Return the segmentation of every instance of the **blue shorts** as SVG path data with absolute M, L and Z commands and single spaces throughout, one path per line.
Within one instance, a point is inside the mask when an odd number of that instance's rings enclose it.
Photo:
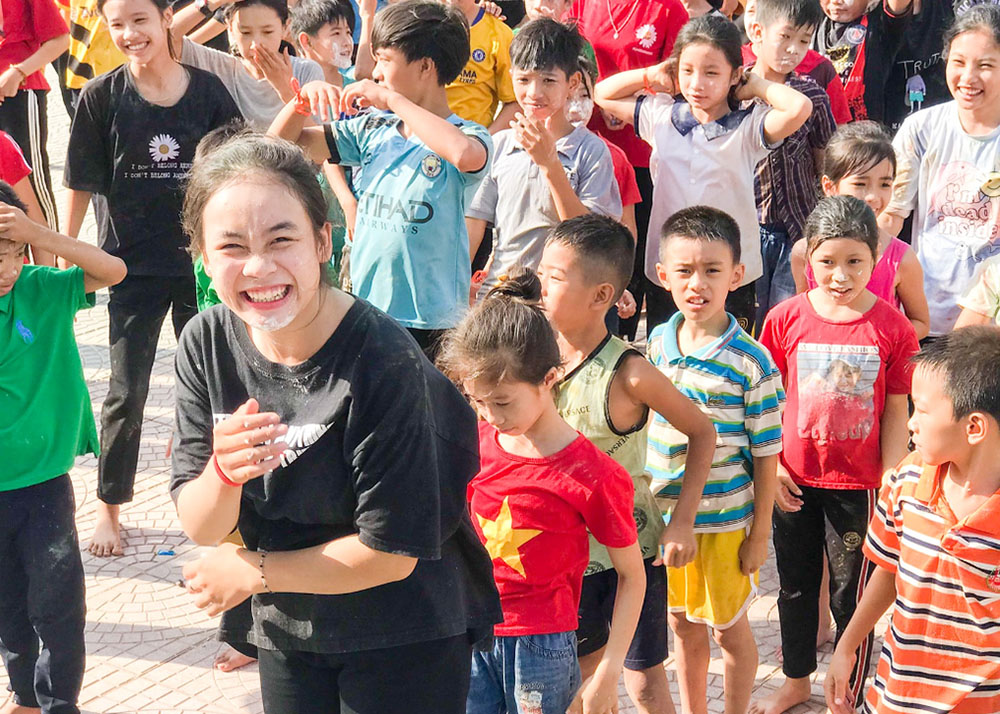
M 576 652 L 577 644 L 575 631 L 550 634 L 494 637 L 492 648 L 486 651 L 473 650 L 470 686 L 466 709 L 468 714 L 565 714 L 582 682 Z

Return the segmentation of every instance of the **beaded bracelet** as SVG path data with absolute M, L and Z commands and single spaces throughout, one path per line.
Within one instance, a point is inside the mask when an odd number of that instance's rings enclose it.
M 265 592 L 271 593 L 272 592 L 266 580 L 264 569 L 265 559 L 269 552 L 261 550 L 259 551 L 260 555 L 259 565 L 260 575 L 261 582 L 264 588 Z

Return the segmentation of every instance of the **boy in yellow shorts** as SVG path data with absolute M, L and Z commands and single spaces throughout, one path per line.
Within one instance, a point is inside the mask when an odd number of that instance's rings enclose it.
M 738 224 L 726 213 L 706 206 L 695 206 L 677 212 L 663 224 L 656 272 L 663 286 L 670 291 L 679 311 L 669 321 L 652 330 L 648 343 L 648 359 L 713 421 L 717 434 L 714 458 L 693 526 L 698 549 L 695 559 L 682 568 L 668 568 L 669 624 L 675 635 L 677 668 L 682 711 L 694 714 L 707 713 L 706 687 L 710 656 L 708 626 L 712 629 L 724 657 L 724 705 L 726 714 L 746 714 L 758 662 L 757 648 L 745 613 L 756 593 L 757 572 L 766 558 L 777 482 L 776 469 L 781 447 L 781 414 L 784 397 L 781 375 L 767 351 L 740 327 L 735 318 L 725 311 L 726 295 L 741 284 L 744 268 L 740 261 L 740 234 Z M 649 428 L 646 466 L 652 477 L 652 491 L 668 524 L 676 506 L 684 479 L 688 447 L 686 437 L 657 413 Z

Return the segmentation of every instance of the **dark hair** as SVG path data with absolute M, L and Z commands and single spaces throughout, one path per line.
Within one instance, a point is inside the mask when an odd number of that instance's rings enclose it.
M 1000 45 L 1000 8 L 992 4 L 980 4 L 972 7 L 959 15 L 943 34 L 944 57 L 947 57 L 953 42 L 958 36 L 970 32 L 982 31 L 990 35 L 996 45 Z
M 290 32 L 293 39 L 297 40 L 299 34 L 304 33 L 312 38 L 326 25 L 335 24 L 342 20 L 352 32 L 355 25 L 355 13 L 349 0 L 301 0 L 296 6 L 290 9 Z
M 804 230 L 804 235 L 807 242 L 807 254 L 811 255 L 820 245 L 828 240 L 846 238 L 863 242 L 870 250 L 874 261 L 877 261 L 877 255 L 879 234 L 875 215 L 870 207 L 863 201 L 851 196 L 838 195 L 826 197 L 820 200 L 808 218 Z
M 156 8 L 161 16 L 169 9 L 172 11 L 173 7 L 171 0 L 149 0 Z M 166 29 L 167 46 L 169 57 L 175 61 L 179 62 L 179 58 L 175 53 L 171 29 L 168 25 Z M 107 0 L 98 0 L 97 9 L 100 14 L 104 17 L 104 9 Z
M 13 206 L 26 213 L 28 209 L 18 196 L 11 185 L 1 180 L 0 181 L 0 204 L 5 204 Z M 17 243 L 9 239 L 0 234 L 0 245 L 7 243 Z M 28 244 L 22 244 L 23 254 L 27 255 L 28 248 Z
M 929 342 L 914 356 L 913 361 L 918 367 L 938 371 L 944 378 L 943 391 L 951 400 L 955 420 L 960 419 L 974 412 L 984 412 L 1000 422 L 1000 328 L 993 326 L 971 326 L 952 331 Z
M 272 9 L 278 16 L 282 25 L 287 22 L 289 15 L 289 9 L 287 0 L 242 0 L 226 5 L 223 10 L 223 17 L 227 23 L 231 23 L 236 14 L 241 10 L 249 7 L 258 6 L 263 6 Z
M 679 210 L 669 217 L 662 227 L 659 248 L 660 261 L 664 262 L 664 249 L 672 237 L 681 237 L 694 240 L 725 243 L 729 248 L 735 265 L 741 261 L 740 229 L 738 223 L 728 214 L 718 209 L 703 205 L 698 205 Z
M 677 61 L 684 49 L 693 44 L 707 44 L 722 52 L 727 62 L 735 69 L 742 66 L 742 37 L 735 24 L 726 18 L 713 14 L 709 14 L 691 20 L 682 27 L 673 46 L 671 58 Z
M 549 372 L 562 364 L 559 348 L 552 328 L 540 306 L 541 286 L 536 273 L 523 268 L 515 268 L 508 277 L 487 293 L 483 301 L 469 312 L 459 325 L 444 336 L 437 366 L 455 382 L 482 379 L 497 385 L 505 379 L 537 385 L 542 383 Z
M 194 162 L 206 156 L 230 140 L 238 136 L 253 135 L 257 133 L 252 129 L 241 119 L 234 119 L 213 129 L 204 135 L 197 144 L 195 151 Z
M 198 148 L 199 155 L 194 162 L 186 184 L 182 215 L 182 226 L 190 241 L 189 250 L 195 256 L 204 251 L 204 212 L 206 204 L 217 191 L 246 177 L 264 175 L 281 184 L 299 201 L 308 217 L 312 229 L 318 233 L 327 222 L 327 201 L 316 178 L 316 170 L 299 147 L 285 140 L 248 130 L 237 130 L 227 139 L 216 141 L 218 132 L 224 132 L 227 127 L 222 127 L 205 136 Z M 332 276 L 328 270 L 321 270 L 321 280 L 332 285 Z M 204 144 L 210 141 L 207 150 Z
M 760 25 L 765 27 L 774 23 L 786 21 L 796 28 L 809 29 L 818 27 L 824 17 L 823 11 L 818 0 L 757 0 L 755 18 Z
M 589 213 L 560 222 L 549 233 L 545 244 L 559 243 L 573 249 L 582 262 L 583 271 L 594 284 L 606 282 L 611 283 L 615 291 L 615 301 L 621 296 L 631 279 L 635 254 L 635 242 L 631 234 L 623 224 L 609 217 L 593 213 Z
M 465 15 L 451 6 L 426 0 L 405 0 L 399 3 L 388 6 L 376 14 L 372 35 L 371 47 L 373 52 L 382 49 L 398 49 L 409 63 L 426 58 L 432 60 L 437 70 L 439 84 L 443 86 L 456 79 L 469 60 L 470 53 L 469 27 Z
M 511 64 L 513 68 L 524 71 L 561 69 L 568 78 L 579 71 L 579 66 L 582 41 L 576 28 L 560 23 L 546 16 L 527 23 L 514 38 L 510 48 Z
M 596 82 L 599 75 L 598 69 L 595 63 L 588 57 L 582 54 L 579 58 L 578 69 L 584 77 L 585 84 L 589 76 L 589 85 L 592 87 Z M 588 91 L 588 94 L 592 94 L 592 91 Z
M 894 176 L 897 164 L 895 152 L 890 137 L 880 125 L 873 121 L 866 120 L 847 124 L 838 128 L 828 143 L 825 151 L 823 163 L 823 175 L 835 183 L 848 176 L 865 172 L 873 168 L 884 160 L 889 160 Z

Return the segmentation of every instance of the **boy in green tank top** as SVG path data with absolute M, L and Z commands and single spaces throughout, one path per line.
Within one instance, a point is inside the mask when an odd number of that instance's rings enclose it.
M 631 698 L 642 714 L 670 714 L 674 711 L 663 663 L 667 656 L 666 565 L 679 568 L 692 560 L 696 553 L 693 525 L 702 488 L 708 476 L 716 439 L 711 421 L 636 350 L 608 332 L 604 317 L 623 293 L 632 273 L 634 242 L 629 230 L 615 220 L 592 213 L 562 222 L 549 234 L 539 268 L 544 306 L 555 331 L 567 373 L 559 385 L 558 405 L 561 417 L 629 471 L 635 487 L 634 513 L 647 572 L 647 589 L 637 630 L 625 659 L 625 684 Z M 687 478 L 671 523 L 665 529 L 645 472 L 646 431 L 650 409 L 663 415 L 689 439 Z M 607 552 L 591 539 L 590 564 L 585 574 L 581 598 L 578 649 L 583 678 L 590 676 L 601 658 L 613 610 L 616 585 Z

